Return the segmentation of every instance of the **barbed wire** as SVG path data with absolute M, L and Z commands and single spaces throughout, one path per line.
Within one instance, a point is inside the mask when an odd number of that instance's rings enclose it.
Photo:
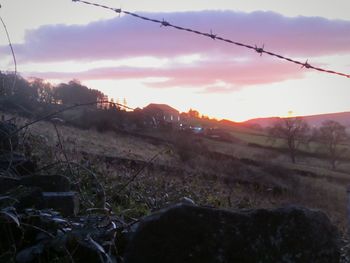
M 350 74 L 343 73 L 331 70 L 313 66 L 307 61 L 303 62 L 287 57 L 278 54 L 264 49 L 264 45 L 263 47 L 254 46 L 234 41 L 230 39 L 224 38 L 215 34 L 211 31 L 210 33 L 203 32 L 189 28 L 179 26 L 168 22 L 163 19 L 163 20 L 154 19 L 121 9 L 122 8 L 113 8 L 108 6 L 82 0 L 71 0 L 74 2 L 78 2 L 97 7 L 113 11 L 119 14 L 124 14 L 128 15 L 147 21 L 157 23 L 164 27 L 170 27 L 179 30 L 211 38 L 212 39 L 221 41 L 238 46 L 244 47 L 254 51 L 261 55 L 265 54 L 287 61 L 301 66 L 301 68 L 311 69 L 322 72 L 326 73 L 333 74 L 345 77 L 350 78 Z

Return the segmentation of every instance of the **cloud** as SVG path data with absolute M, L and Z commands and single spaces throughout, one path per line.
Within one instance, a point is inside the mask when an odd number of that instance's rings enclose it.
M 49 71 L 49 68 L 25 73 L 26 77 L 30 75 L 50 79 L 60 79 L 64 80 L 76 78 L 83 80 L 124 79 L 138 79 L 146 85 L 153 88 L 188 87 L 200 87 L 200 92 L 213 93 L 227 93 L 245 86 L 274 83 L 292 79 L 302 78 L 307 69 L 300 69 L 300 66 L 273 58 L 265 54 L 261 57 L 251 50 L 170 28 L 164 27 L 129 16 L 124 16 L 113 19 L 103 20 L 84 25 L 46 25 L 34 30 L 28 31 L 23 43 L 14 45 L 18 62 L 22 65 L 28 63 L 63 63 L 67 61 L 87 64 L 98 61 L 120 61 L 124 59 L 148 57 L 149 58 L 168 58 L 166 66 L 152 65 L 148 67 L 119 66 L 115 67 L 100 65 L 94 68 L 92 64 L 85 71 L 69 72 Z M 163 18 L 171 23 L 205 32 L 212 32 L 226 38 L 260 47 L 264 44 L 266 50 L 297 58 L 303 57 L 312 60 L 312 56 L 343 55 L 350 52 L 350 21 L 338 20 L 330 20 L 318 17 L 287 17 L 271 12 L 258 12 L 248 13 L 229 11 L 200 11 L 194 12 L 160 13 L 144 13 L 144 15 L 162 20 Z M 192 56 L 196 53 L 196 59 L 190 63 L 179 62 L 178 58 Z M 0 54 L 8 54 L 8 46 L 2 46 L 0 50 Z M 148 82 L 149 78 L 162 78 L 159 82 Z
M 233 59 L 219 60 L 206 58 L 189 65 L 180 65 L 158 68 L 146 67 L 148 68 L 134 67 L 120 67 L 98 68 L 80 72 L 34 72 L 29 74 L 31 75 L 47 79 L 63 79 L 67 80 L 77 78 L 83 81 L 92 80 L 107 80 L 138 79 L 149 87 L 156 88 L 186 87 L 193 88 L 201 88 L 203 92 L 210 93 L 214 92 L 219 93 L 225 93 L 233 91 L 249 85 L 273 83 L 291 79 L 302 78 L 305 71 L 300 69 L 297 65 L 286 63 L 267 57 L 259 57 L 254 59 L 241 62 Z
M 209 54 L 222 54 L 233 56 L 248 54 L 252 50 L 244 50 L 244 48 L 230 45 L 199 36 L 169 28 L 164 27 L 126 15 L 119 18 L 99 21 L 84 25 L 46 25 L 34 30 L 27 31 L 23 44 L 14 45 L 19 62 L 46 62 L 72 60 L 91 60 L 116 59 L 140 56 L 171 57 L 196 53 Z M 144 15 L 160 19 L 165 19 L 171 23 L 200 30 L 204 32 L 212 30 L 215 34 L 241 42 L 260 46 L 265 43 L 265 49 L 292 56 L 315 56 L 337 54 L 342 54 L 350 51 L 350 21 L 338 20 L 330 20 L 318 17 L 287 17 L 271 12 L 258 12 L 248 13 L 229 11 L 200 11 L 198 12 L 157 13 L 145 13 Z M 0 47 L 0 53 L 5 53 L 5 47 Z

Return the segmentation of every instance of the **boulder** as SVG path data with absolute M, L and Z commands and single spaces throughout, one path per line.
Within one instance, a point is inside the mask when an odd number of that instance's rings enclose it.
M 12 190 L 9 194 L 9 196 L 10 196 L 17 200 L 17 201 L 14 205 L 15 208 L 19 211 L 21 211 L 27 208 L 41 208 L 43 203 L 43 198 L 41 189 L 36 187 L 27 187 L 21 186 Z
M 62 215 L 67 216 L 74 216 L 78 214 L 79 210 L 79 200 L 78 193 L 76 192 L 44 192 L 42 193 L 44 201 L 43 204 L 44 208 L 48 208 L 56 210 L 62 213 Z
M 303 208 L 291 207 L 268 210 L 263 209 L 239 211 L 229 211 L 203 207 L 199 207 L 183 203 L 144 218 L 137 226 L 131 237 L 125 253 L 125 263 L 139 263 L 143 262 L 162 263 L 184 262 L 189 263 L 223 263 L 227 262 L 252 263 L 264 263 L 279 262 L 294 263 L 298 262 L 329 263 L 339 263 L 339 254 L 338 233 L 336 228 L 331 224 L 327 216 L 322 212 Z

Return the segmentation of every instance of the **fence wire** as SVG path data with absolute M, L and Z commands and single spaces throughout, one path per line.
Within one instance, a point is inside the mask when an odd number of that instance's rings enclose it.
M 301 68 L 311 69 L 325 73 L 338 75 L 345 77 L 350 78 L 350 74 L 343 73 L 331 70 L 313 66 L 307 60 L 304 62 L 300 61 L 287 57 L 281 55 L 264 49 L 264 47 L 259 47 L 246 44 L 234 41 L 230 39 L 224 38 L 213 33 L 212 32 L 208 33 L 199 31 L 189 28 L 179 26 L 168 22 L 163 19 L 163 20 L 154 19 L 121 9 L 122 8 L 113 8 L 108 6 L 86 1 L 82 0 L 71 0 L 74 2 L 78 2 L 93 6 L 110 10 L 119 14 L 124 14 L 128 15 L 147 21 L 157 23 L 164 27 L 170 27 L 179 30 L 184 31 L 206 37 L 210 38 L 210 39 L 222 41 L 226 43 L 238 46 L 247 48 L 256 52 L 261 55 L 264 54 L 278 58 L 301 66 Z

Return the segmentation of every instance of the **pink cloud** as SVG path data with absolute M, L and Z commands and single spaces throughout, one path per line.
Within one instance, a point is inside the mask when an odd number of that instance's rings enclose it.
M 278 82 L 290 79 L 301 78 L 306 70 L 301 70 L 295 65 L 278 61 L 268 57 L 259 57 L 251 61 L 239 62 L 231 60 L 211 60 L 207 59 L 199 62 L 193 65 L 169 67 L 165 68 L 135 68 L 129 67 L 99 68 L 90 70 L 83 72 L 76 72 L 66 73 L 58 72 L 32 73 L 32 75 L 48 79 L 67 79 L 77 78 L 81 80 L 90 80 L 115 79 L 119 80 L 126 79 L 138 79 L 143 82 L 148 86 L 154 88 L 187 87 L 199 87 L 204 92 L 219 92 L 223 93 L 232 91 L 248 85 L 263 84 Z M 147 82 L 146 78 L 165 78 L 165 81 L 155 82 Z M 225 87 L 216 85 L 220 82 L 226 83 Z
M 129 16 L 122 16 L 114 19 L 94 22 L 86 25 L 47 25 L 27 32 L 24 43 L 14 45 L 18 59 L 22 62 L 40 62 L 74 60 L 84 60 L 115 59 L 140 56 L 169 57 L 197 53 L 219 53 L 231 56 L 245 55 L 252 51 L 243 48 L 230 45 L 199 36 L 169 28 L 164 27 Z M 264 43 L 266 49 L 286 55 L 295 56 L 305 56 L 309 57 L 319 55 L 342 54 L 350 51 L 350 21 L 333 20 L 317 17 L 298 17 L 290 18 L 271 12 L 260 12 L 246 13 L 230 11 L 202 11 L 200 12 L 165 13 L 145 13 L 146 16 L 167 20 L 172 23 L 206 32 L 210 31 L 221 36 L 252 45 L 260 46 Z M 4 47 L 1 47 L 0 53 L 4 53 Z

